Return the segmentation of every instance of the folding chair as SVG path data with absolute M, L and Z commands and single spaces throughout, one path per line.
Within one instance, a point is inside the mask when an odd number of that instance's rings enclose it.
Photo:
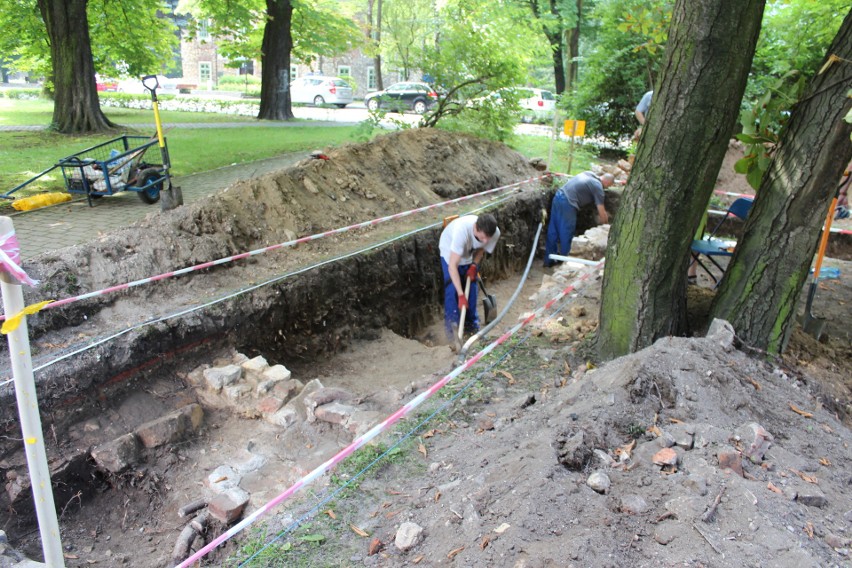
M 725 269 L 713 257 L 732 256 L 736 245 L 736 241 L 716 238 L 716 234 L 728 217 L 733 216 L 746 220 L 754 200 L 747 198 L 737 198 L 730 206 L 723 217 L 710 234 L 699 240 L 693 240 L 691 246 L 693 260 L 713 279 L 715 286 L 718 286 L 719 280 L 700 259 L 702 254 L 721 272 L 725 273 Z

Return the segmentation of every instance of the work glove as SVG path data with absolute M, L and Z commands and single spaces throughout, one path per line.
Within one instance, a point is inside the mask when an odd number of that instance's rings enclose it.
M 467 309 L 469 308 L 469 304 L 467 298 L 463 295 L 459 295 L 458 300 L 458 309 L 460 310 L 464 308 Z
M 475 281 L 477 276 L 477 265 L 474 263 L 469 266 L 469 267 L 467 271 L 467 276 L 471 281 Z

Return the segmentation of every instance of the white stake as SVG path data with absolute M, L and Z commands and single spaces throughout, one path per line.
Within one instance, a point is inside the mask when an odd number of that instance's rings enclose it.
M 20 420 L 33 495 L 46 566 L 53 568 L 64 568 L 65 566 L 51 483 L 32 367 L 31 355 L 25 316 L 18 328 L 7 335 Z M 0 285 L 5 313 L 8 318 L 22 311 L 25 307 L 21 285 L 5 271 L 0 270 Z M 7 217 L 0 217 L 0 234 L 8 234 L 14 231 L 12 220 Z

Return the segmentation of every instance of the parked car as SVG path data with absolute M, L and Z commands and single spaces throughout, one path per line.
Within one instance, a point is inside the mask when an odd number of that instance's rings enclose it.
M 472 106 L 480 106 L 487 100 L 492 104 L 502 104 L 504 98 L 516 100 L 521 110 L 521 121 L 529 122 L 539 119 L 547 119 L 552 118 L 556 103 L 555 97 L 551 91 L 536 88 L 518 87 L 510 87 L 496 90 L 488 95 L 469 101 Z
M 304 103 L 319 106 L 326 104 L 332 104 L 342 108 L 353 101 L 353 90 L 345 80 L 338 77 L 312 76 L 306 76 L 295 80 L 290 83 L 291 103 Z
M 401 112 L 405 110 L 410 110 L 422 115 L 438 101 L 438 94 L 429 84 L 418 82 L 400 82 L 392 85 L 385 90 L 368 93 L 364 99 L 365 104 L 369 110 L 374 111 L 380 108 Z
M 526 111 L 522 115 L 522 120 L 527 121 L 531 118 L 535 119 L 552 118 L 556 103 L 555 97 L 551 91 L 534 88 L 517 88 L 515 90 L 519 97 L 519 105 Z
M 117 92 L 122 92 L 138 94 L 146 94 L 150 93 L 145 88 L 140 78 L 130 77 L 118 81 Z M 157 75 L 158 85 L 159 83 L 158 92 L 161 93 L 171 91 L 176 91 L 178 79 L 168 78 L 162 75 Z
M 102 78 L 96 74 L 96 90 L 100 92 L 118 92 L 118 81 L 113 79 Z

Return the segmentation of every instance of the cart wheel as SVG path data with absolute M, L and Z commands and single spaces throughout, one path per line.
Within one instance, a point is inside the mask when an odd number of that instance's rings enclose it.
M 160 192 L 162 188 L 163 182 L 160 182 L 144 190 L 138 192 L 140 199 L 147 204 L 153 204 L 160 200 Z M 150 169 L 141 172 L 137 183 L 141 187 L 143 187 L 151 181 L 163 177 L 160 171 L 156 169 Z

